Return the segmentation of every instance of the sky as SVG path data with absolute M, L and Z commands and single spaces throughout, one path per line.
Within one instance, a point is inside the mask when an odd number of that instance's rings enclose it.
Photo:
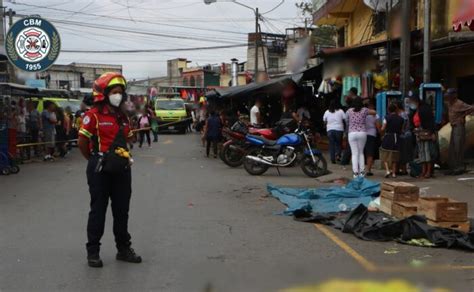
M 247 43 L 247 33 L 255 30 L 254 15 L 250 9 L 238 5 L 228 0 L 220 0 L 210 5 L 206 5 L 203 0 L 4 0 L 4 7 L 11 8 L 19 15 L 38 15 L 51 21 L 60 32 L 62 45 L 62 50 L 107 50 L 111 51 L 122 50 L 155 50 L 239 45 Z M 61 52 L 56 64 L 68 64 L 72 62 L 116 64 L 122 64 L 125 76 L 129 79 L 141 79 L 166 75 L 166 60 L 176 58 L 186 58 L 192 61 L 191 66 L 228 62 L 233 58 L 246 61 L 246 47 L 234 47 L 225 49 L 178 51 L 139 53 L 119 53 Z M 286 28 L 303 26 L 304 21 L 295 5 L 295 0 L 285 0 L 283 4 L 273 11 L 263 15 L 264 19 L 261 25 L 262 32 L 284 33 Z M 261 13 L 265 13 L 279 4 L 282 0 L 239 0 L 243 4 L 253 7 L 258 7 Z

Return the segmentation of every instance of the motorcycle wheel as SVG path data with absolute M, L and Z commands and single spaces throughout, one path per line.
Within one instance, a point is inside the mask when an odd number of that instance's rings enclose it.
M 9 175 L 10 173 L 10 169 L 7 167 L 3 167 L 5 168 L 1 169 L 1 174 L 4 175 Z
M 265 173 L 268 169 L 269 165 L 264 164 L 251 160 L 247 158 L 244 158 L 243 164 L 245 169 L 249 174 L 254 175 L 261 175 Z M 258 148 L 254 148 L 247 152 L 247 155 L 257 156 L 261 151 L 262 150 Z
M 11 174 L 15 174 L 19 173 L 20 169 L 19 166 L 15 165 L 14 165 L 10 167 L 10 172 Z
M 244 160 L 245 156 L 244 152 L 241 153 L 238 151 L 233 150 L 231 146 L 232 144 L 228 144 L 223 147 L 222 152 L 222 159 L 228 166 L 233 167 L 238 167 L 242 165 Z
M 315 156 L 316 160 L 316 163 L 313 163 L 312 158 L 309 156 L 304 157 L 302 163 L 301 162 L 301 167 L 304 173 L 308 176 L 314 178 L 327 174 L 327 163 L 323 155 L 321 154 Z

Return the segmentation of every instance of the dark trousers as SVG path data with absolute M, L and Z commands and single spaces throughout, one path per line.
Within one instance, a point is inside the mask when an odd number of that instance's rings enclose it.
M 145 136 L 146 137 L 148 145 L 150 146 L 151 145 L 150 130 L 142 130 L 138 133 L 140 134 L 139 146 L 140 148 L 143 144 Z
M 207 141 L 206 146 L 206 155 L 209 156 L 210 152 L 211 144 L 213 148 L 214 157 L 215 156 L 217 156 L 218 150 L 218 138 L 211 137 L 207 137 L 206 140 Z
M 113 231 L 115 238 L 116 246 L 118 250 L 129 247 L 131 244 L 130 239 L 132 238 L 128 232 L 128 217 L 131 194 L 131 170 L 116 174 L 95 173 L 98 157 L 94 156 L 89 159 L 87 170 L 87 179 L 91 198 L 87 229 L 87 234 L 88 240 L 86 247 L 89 254 L 97 254 L 100 250 L 100 241 L 104 232 L 105 221 L 108 204 L 110 197 L 113 217 Z
M 449 166 L 450 170 L 457 171 L 461 171 L 465 169 L 464 160 L 465 145 L 466 133 L 464 124 L 456 125 L 452 127 L 449 149 Z
M 330 130 L 327 134 L 328 134 L 329 144 L 330 156 L 331 162 L 335 162 L 336 161 L 336 157 L 341 157 L 341 150 L 343 134 L 343 131 Z

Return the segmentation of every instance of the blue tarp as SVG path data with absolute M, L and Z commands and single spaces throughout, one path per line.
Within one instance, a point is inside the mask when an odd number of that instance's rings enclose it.
M 380 195 L 380 183 L 361 178 L 350 181 L 346 186 L 336 186 L 320 188 L 298 188 L 280 187 L 270 184 L 267 186 L 267 190 L 276 198 L 289 207 L 282 213 L 286 215 L 293 215 L 294 211 L 302 210 L 311 213 L 323 213 L 345 211 L 351 211 L 361 204 L 367 206 L 376 197 Z

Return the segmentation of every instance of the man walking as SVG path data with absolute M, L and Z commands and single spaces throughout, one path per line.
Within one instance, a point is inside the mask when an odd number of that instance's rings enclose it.
M 469 105 L 458 99 L 457 90 L 453 88 L 447 90 L 445 95 L 448 100 L 448 106 L 449 122 L 452 127 L 449 149 L 449 170 L 446 174 L 453 175 L 458 175 L 463 173 L 465 168 L 463 163 L 465 148 L 465 138 L 466 134 L 465 129 L 465 117 L 468 115 L 473 114 L 474 110 L 474 106 Z

